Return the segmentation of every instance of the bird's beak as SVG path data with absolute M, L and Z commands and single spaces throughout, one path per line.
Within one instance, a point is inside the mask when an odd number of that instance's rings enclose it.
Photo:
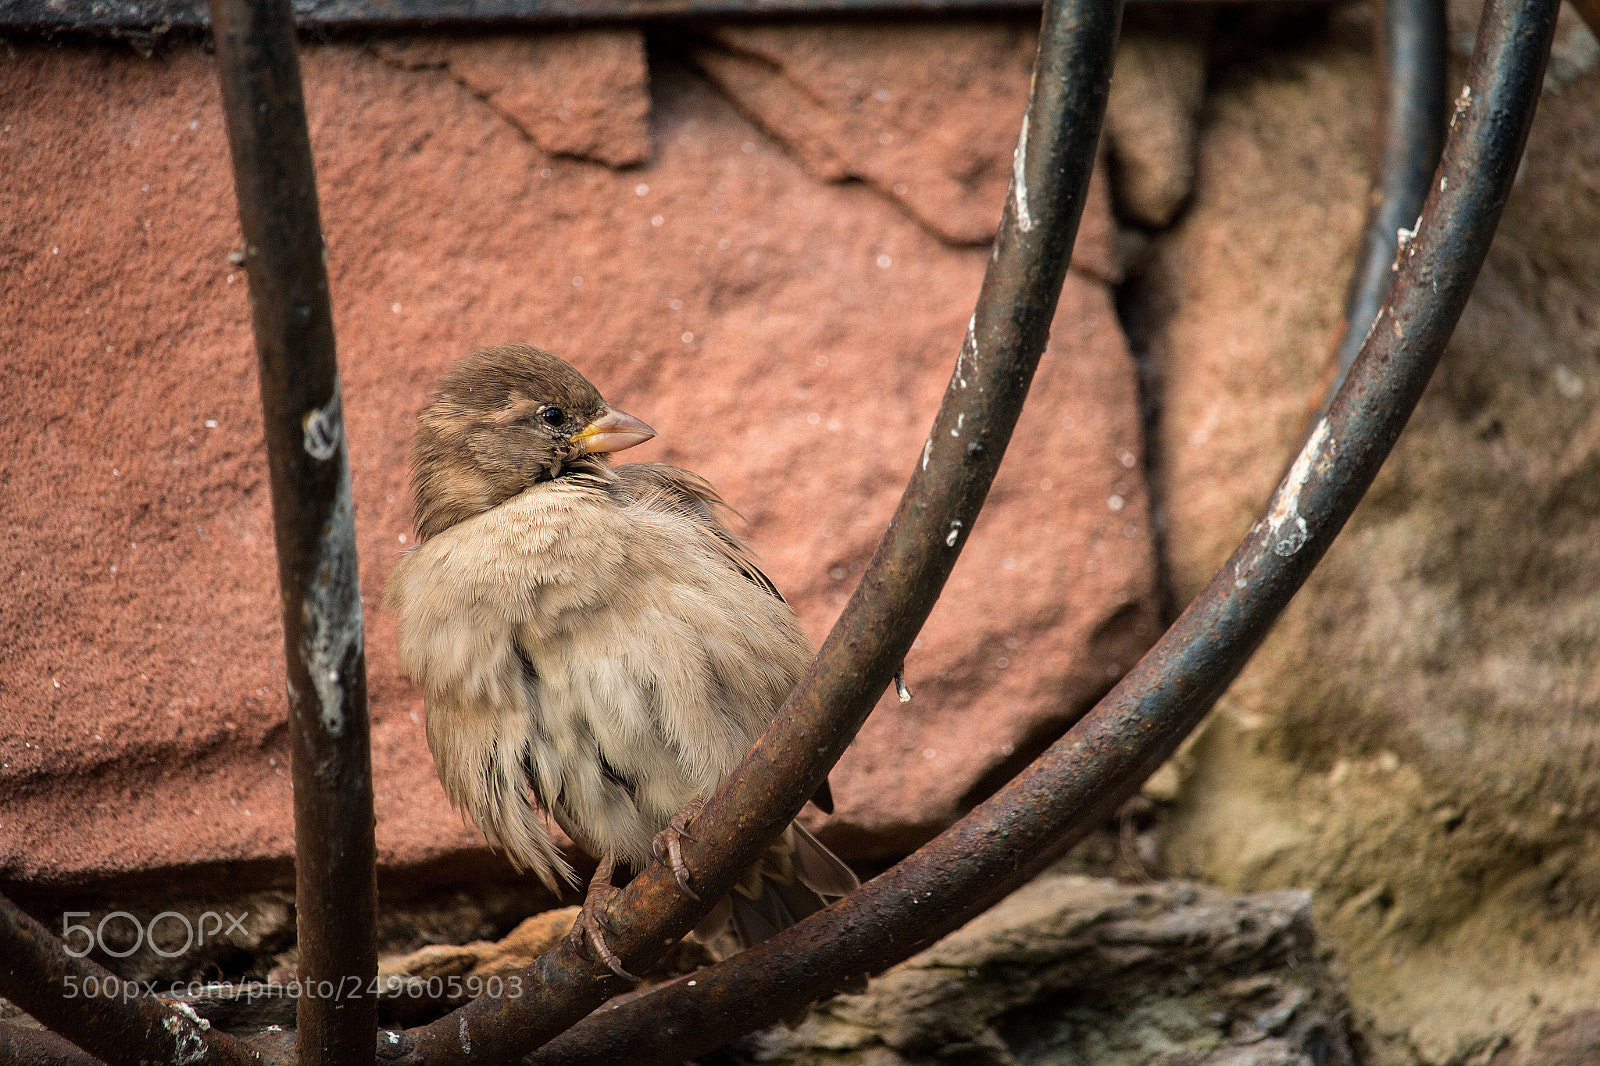
M 655 431 L 640 420 L 628 414 L 608 407 L 603 413 L 572 438 L 574 444 L 581 446 L 583 454 L 592 454 L 617 452 L 645 442 L 657 435 Z

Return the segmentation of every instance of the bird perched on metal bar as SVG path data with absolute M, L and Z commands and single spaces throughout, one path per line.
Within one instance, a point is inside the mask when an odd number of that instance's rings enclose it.
M 606 404 L 594 386 L 564 360 L 531 345 L 479 349 L 446 376 L 421 417 L 413 448 L 414 521 L 420 544 L 398 563 L 386 589 L 386 606 L 398 620 L 400 667 L 425 691 L 427 737 L 445 792 L 518 867 L 530 869 L 553 889 L 574 877 L 533 803 L 599 863 L 575 929 L 616 974 L 630 977 L 605 941 L 597 911 L 610 896 L 615 865 L 640 869 L 654 856 L 670 864 L 682 890 L 695 894 L 680 848 L 699 805 L 744 757 L 808 664 L 812 653 L 791 609 L 722 519 L 723 502 L 709 484 L 691 473 L 656 462 L 611 466 L 610 455 L 656 436 L 645 423 Z M 795 822 L 695 931 L 704 939 L 731 922 L 742 946 L 761 941 L 858 886 L 851 870 Z M 831 811 L 826 782 L 813 801 Z

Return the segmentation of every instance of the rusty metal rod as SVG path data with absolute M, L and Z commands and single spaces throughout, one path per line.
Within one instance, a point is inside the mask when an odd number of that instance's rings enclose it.
M 1427 384 L 1472 289 L 1512 185 L 1539 94 L 1560 0 L 1490 0 L 1484 10 L 1467 87 L 1457 101 L 1439 182 L 1432 184 L 1419 231 L 1405 250 L 1399 275 L 1350 376 L 1241 545 L 1149 654 L 1082 720 L 1016 779 L 940 836 L 854 894 L 766 942 L 709 968 L 590 1017 L 525 1061 L 541 1066 L 626 1062 L 634 1066 L 683 1061 L 800 1009 L 855 975 L 880 971 L 938 940 L 1030 878 L 1132 794 L 1208 711 L 1326 551 L 1377 473 Z
M 15 1066 L 105 1066 L 103 1060 L 88 1054 L 69 1041 L 46 1030 L 30 1029 L 8 1022 L 0 1022 L 0 1062 Z
M 497 28 L 513 30 L 536 25 L 565 25 L 616 22 L 655 23 L 715 19 L 830 18 L 870 15 L 905 17 L 1038 11 L 1038 0 L 300 0 L 294 5 L 297 24 L 301 29 L 399 31 L 450 28 Z M 0 29 L 52 33 L 67 31 L 102 33 L 130 30 L 159 33 L 206 28 L 209 23 L 204 0 L 5 0 L 0 3 Z M 1209 0 L 1158 0 L 1162 2 L 1213 2 Z M 1222 0 L 1227 3 L 1262 0 Z
M 185 1014 L 150 996 L 141 995 L 137 983 L 127 982 L 92 961 L 69 954 L 64 943 L 7 898 L 0 895 L 0 993 L 88 1054 L 115 1066 L 177 1061 L 208 1066 L 253 1066 L 257 1057 L 243 1042 L 223 1033 L 210 1031 L 191 1014 Z M 21 1029 L 0 1034 L 0 1062 L 15 1061 L 4 1054 L 7 1046 L 29 1047 Z M 52 1044 L 43 1037 L 31 1041 L 34 1051 L 47 1051 Z
M 1448 32 L 1444 0 L 1385 0 L 1377 29 L 1380 76 L 1378 119 L 1380 145 L 1371 204 L 1344 313 L 1345 326 L 1334 355 L 1336 371 L 1317 414 L 1324 414 L 1356 358 L 1396 273 L 1392 269 L 1399 244 L 1399 229 L 1415 226 L 1442 152 L 1448 106 L 1447 69 Z
M 670 874 L 655 865 L 640 874 L 607 909 L 610 944 L 629 965 L 645 965 L 684 933 L 789 822 L 818 787 L 882 694 L 930 610 L 972 529 L 1008 442 L 1048 335 L 1085 201 L 1105 105 L 1121 11 L 1121 0 L 1053 0 L 1045 10 L 1033 85 L 995 250 L 947 391 L 903 498 L 856 592 L 809 670 L 740 768 L 723 783 L 693 824 L 695 838 L 685 851 L 704 904 L 688 901 Z M 520 974 L 525 993 L 518 999 L 484 997 L 401 1038 L 400 1061 L 436 1064 L 496 1061 L 532 1051 L 619 990 L 621 985 L 569 938 Z
M 374 814 L 362 617 L 348 460 L 322 230 L 289 0 L 211 0 L 217 58 L 242 229 L 270 474 L 286 656 L 295 812 L 298 940 L 300 950 L 299 1051 L 301 1063 L 351 1066 L 374 1061 L 377 1012 L 370 984 L 376 974 Z

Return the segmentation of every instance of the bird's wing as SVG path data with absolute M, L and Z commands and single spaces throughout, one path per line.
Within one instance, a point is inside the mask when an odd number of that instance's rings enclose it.
M 780 601 L 786 602 L 774 583 L 757 566 L 750 550 L 727 526 L 722 513 L 733 511 L 709 483 L 695 474 L 669 465 L 652 462 L 641 462 L 615 467 L 618 491 L 627 498 L 644 505 L 681 514 L 691 518 L 714 534 L 713 542 L 722 556 L 749 580 Z
M 787 602 L 776 586 L 755 563 L 749 549 L 726 525 L 723 514 L 732 510 L 709 483 L 697 475 L 670 465 L 652 462 L 639 462 L 614 468 L 618 491 L 631 500 L 688 516 L 712 532 L 717 549 L 736 569 L 757 586 L 780 601 Z M 810 801 L 826 814 L 833 814 L 834 803 L 829 782 L 825 779 Z

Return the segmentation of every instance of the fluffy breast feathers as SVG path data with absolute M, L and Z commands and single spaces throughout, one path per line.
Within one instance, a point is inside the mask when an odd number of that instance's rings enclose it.
M 429 741 L 445 791 L 512 860 L 551 885 L 572 874 L 530 802 L 530 791 L 584 849 L 640 865 L 648 859 L 650 839 L 689 799 L 712 790 L 743 757 L 809 662 L 810 649 L 790 610 L 714 514 L 715 494 L 694 476 L 656 464 L 629 464 L 606 478 L 559 479 L 535 486 L 497 507 L 446 529 L 401 559 L 388 583 L 385 606 L 398 619 L 400 667 L 425 689 Z

